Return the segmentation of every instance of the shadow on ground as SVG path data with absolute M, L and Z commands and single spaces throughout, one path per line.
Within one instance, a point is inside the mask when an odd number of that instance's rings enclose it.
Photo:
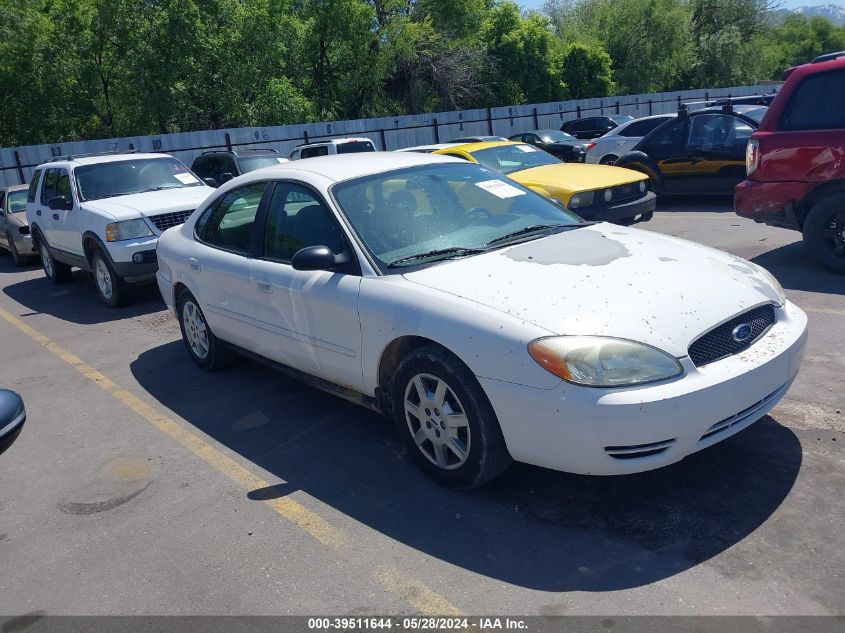
M 130 366 L 136 379 L 154 398 L 206 434 L 286 482 L 248 493 L 256 501 L 285 496 L 298 488 L 354 519 L 408 546 L 462 568 L 515 585 L 549 591 L 607 591 L 649 584 L 688 569 L 726 550 L 753 532 L 777 509 L 794 485 L 802 460 L 800 442 L 791 431 L 767 417 L 735 437 L 667 468 L 645 474 L 610 478 L 576 476 L 518 464 L 489 486 L 466 494 L 440 488 L 417 470 L 398 442 L 391 425 L 380 416 L 286 378 L 244 359 L 225 371 L 208 374 L 194 367 L 179 340 L 144 352 Z
M 811 259 L 804 248 L 801 240 L 766 252 L 756 257 L 751 260 L 773 273 L 785 288 L 812 292 L 843 295 L 845 291 L 845 276 L 833 272 Z
M 730 213 L 734 212 L 732 196 L 728 195 L 676 195 L 662 196 L 658 198 L 656 211 L 661 212 L 671 212 L 675 213 L 694 212 Z
M 0 258 L 0 273 L 20 273 L 21 281 L 7 285 L 2 291 L 10 298 L 29 309 L 31 314 L 44 313 L 65 321 L 80 324 L 92 324 L 103 323 L 160 311 L 165 307 L 155 283 L 140 285 L 136 288 L 135 302 L 129 306 L 113 309 L 104 305 L 99 297 L 91 274 L 75 269 L 71 281 L 58 285 L 52 285 L 41 273 L 32 278 L 32 272 L 36 267 L 17 268 L 10 259 Z

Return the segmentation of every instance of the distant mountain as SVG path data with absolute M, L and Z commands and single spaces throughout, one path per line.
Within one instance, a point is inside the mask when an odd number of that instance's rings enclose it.
M 801 6 L 792 10 L 792 12 L 801 14 L 808 18 L 816 16 L 825 18 L 839 26 L 845 24 L 845 7 L 835 4 L 827 3 L 829 4 Z M 777 12 L 777 13 L 785 17 L 790 11 L 783 9 Z

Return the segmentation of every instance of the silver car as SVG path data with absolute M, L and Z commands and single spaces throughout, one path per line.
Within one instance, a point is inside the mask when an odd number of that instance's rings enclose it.
M 675 118 L 676 114 L 661 114 L 636 119 L 623 123 L 587 144 L 586 163 L 613 165 L 618 158 L 627 153 L 645 136 L 661 124 L 671 119 Z
M 37 253 L 34 248 L 26 216 L 26 209 L 28 185 L 15 185 L 0 190 L 0 247 L 4 248 L 10 252 L 16 265 L 23 266 L 36 257 Z

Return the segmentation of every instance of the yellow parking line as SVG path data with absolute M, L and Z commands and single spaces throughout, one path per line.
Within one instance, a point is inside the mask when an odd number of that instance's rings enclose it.
M 271 485 L 251 472 L 198 436 L 188 431 L 175 421 L 159 412 L 128 391 L 120 388 L 103 374 L 5 310 L 0 307 L 0 317 L 38 343 L 155 427 L 169 436 L 233 481 L 247 490 L 266 488 Z M 344 541 L 340 532 L 325 520 L 299 503 L 289 498 L 279 498 L 263 501 L 279 514 L 324 544 L 337 547 Z
M 0 307 L 0 317 L 52 353 L 152 425 L 178 442 L 187 449 L 246 490 L 254 490 L 269 487 L 269 483 L 255 475 L 197 435 L 190 432 L 174 420 L 162 414 L 133 394 L 119 387 L 102 373 L 4 309 Z M 396 569 L 384 567 L 377 570 L 377 580 L 389 591 L 424 615 L 461 615 L 460 611 L 444 597 L 417 580 L 405 576 Z M 344 535 L 327 521 L 301 504 L 289 498 L 280 498 L 263 501 L 279 514 L 322 543 L 336 549 L 347 543 Z
M 839 316 L 845 316 L 845 310 L 839 310 L 827 308 L 823 308 L 803 307 L 802 309 L 806 312 L 812 313 L 827 314 Z

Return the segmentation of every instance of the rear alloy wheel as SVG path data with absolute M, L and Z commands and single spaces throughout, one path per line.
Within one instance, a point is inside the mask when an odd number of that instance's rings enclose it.
M 469 489 L 479 487 L 502 473 L 511 462 L 499 424 L 491 405 L 474 375 L 454 356 L 439 346 L 431 345 L 413 351 L 401 361 L 396 371 L 391 391 L 395 424 L 409 452 L 424 471 L 441 484 L 457 489 Z
M 103 302 L 110 307 L 119 307 L 131 303 L 133 296 L 133 287 L 117 275 L 105 256 L 100 250 L 96 250 L 92 259 L 92 265 L 95 282 L 98 293 Z
M 231 360 L 231 354 L 225 346 L 212 332 L 196 299 L 188 290 L 183 289 L 177 299 L 177 313 L 184 342 L 189 354 L 195 363 L 203 369 L 211 371 L 224 367 Z
M 600 159 L 600 165 L 613 165 L 618 160 L 618 156 L 610 154 L 605 156 Z
M 803 239 L 805 247 L 812 258 L 838 273 L 845 274 L 845 193 L 837 193 L 824 198 L 815 204 L 805 218 L 803 229 Z
M 9 251 L 16 266 L 23 267 L 26 263 L 26 262 L 17 249 L 14 239 L 10 233 L 7 233 L 6 236 L 9 247 Z
M 49 246 L 43 239 L 39 239 L 39 251 L 45 275 L 50 282 L 57 285 L 68 281 L 71 277 L 71 268 L 69 265 L 56 261 L 50 252 Z

